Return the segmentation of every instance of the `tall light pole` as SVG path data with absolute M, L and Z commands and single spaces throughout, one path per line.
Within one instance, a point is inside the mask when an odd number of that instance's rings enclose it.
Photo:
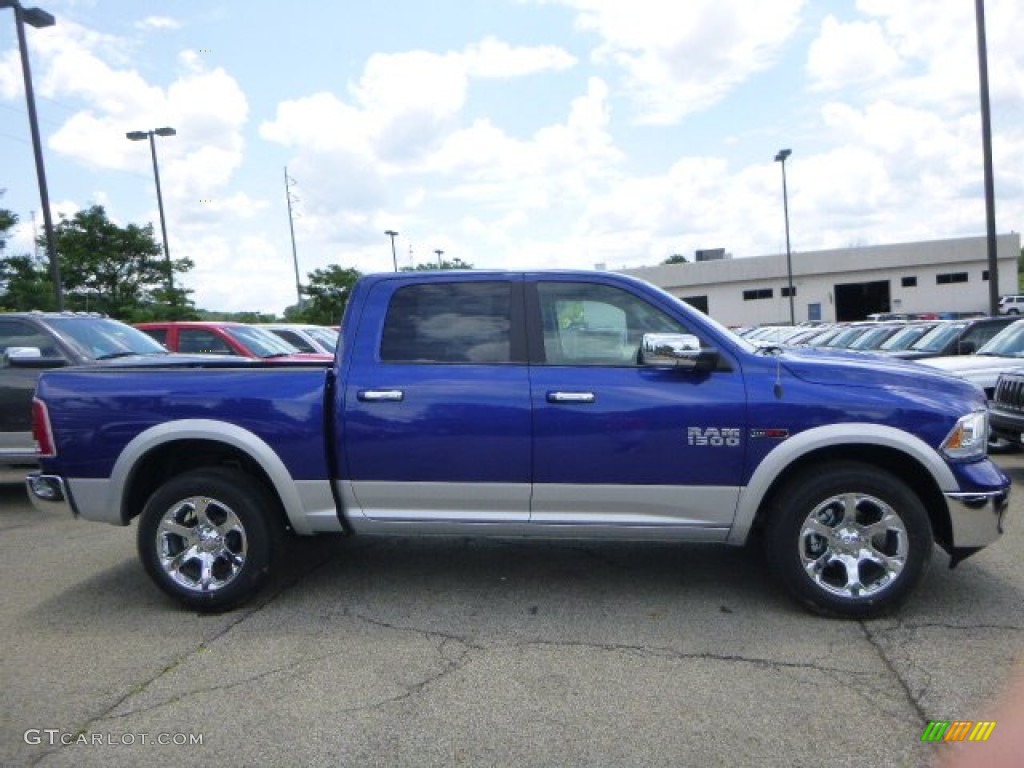
M 434 252 L 437 256 L 438 260 L 438 268 L 439 270 L 443 269 L 442 264 L 441 256 L 443 255 L 444 251 L 441 249 L 435 249 Z
M 999 295 L 997 251 L 991 123 L 984 6 L 984 0 L 975 0 L 976 10 L 977 43 L 979 66 L 979 83 L 982 130 L 985 199 L 986 205 L 986 234 L 989 280 L 989 314 L 998 315 Z
M 390 237 L 391 241 L 391 246 L 393 258 L 394 271 L 397 272 L 398 271 L 397 262 L 397 258 L 395 248 L 395 238 L 399 233 L 396 231 L 388 229 L 384 234 Z
M 149 140 L 151 151 L 159 212 L 167 277 L 167 289 L 169 296 L 169 300 L 173 302 L 171 295 L 173 288 L 173 274 L 170 263 L 168 242 L 159 173 L 154 136 L 168 137 L 176 135 L 175 129 L 167 127 L 144 131 L 133 131 L 126 134 L 127 139 L 134 141 Z
M 56 243 L 49 201 L 48 190 L 30 68 L 27 44 L 24 28 L 25 22 L 36 28 L 43 28 L 55 25 L 55 19 L 51 14 L 39 8 L 23 8 L 17 0 L 0 0 L 0 8 L 10 7 L 14 10 L 26 96 L 38 183 L 44 222 L 44 228 L 51 278 L 54 285 L 56 307 L 59 312 L 64 310 L 63 290 L 56 250 Z
M 792 153 L 791 149 L 786 148 L 779 151 L 773 160 L 781 163 L 784 201 L 784 209 L 786 244 L 787 274 L 790 318 L 791 325 L 795 325 L 794 295 L 793 284 L 789 221 L 788 210 L 788 195 L 785 164 L 786 160 Z

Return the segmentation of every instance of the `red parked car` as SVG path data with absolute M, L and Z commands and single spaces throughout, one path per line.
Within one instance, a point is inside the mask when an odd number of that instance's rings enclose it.
M 302 353 L 289 343 L 266 330 L 242 323 L 223 321 L 139 322 L 134 326 L 151 336 L 171 351 L 176 352 L 234 355 L 277 362 L 332 362 L 333 356 L 328 354 Z

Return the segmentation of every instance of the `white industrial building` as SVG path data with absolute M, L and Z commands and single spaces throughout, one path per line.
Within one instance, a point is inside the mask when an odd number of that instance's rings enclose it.
M 984 236 L 943 240 L 791 253 L 795 322 L 859 320 L 874 312 L 987 312 L 989 305 L 987 240 Z M 646 280 L 691 303 L 724 324 L 733 325 L 788 323 L 790 316 L 786 254 L 733 259 L 719 250 L 697 252 L 697 262 L 621 270 Z M 1018 258 L 1022 244 L 1019 233 L 997 236 L 998 295 L 1018 292 Z

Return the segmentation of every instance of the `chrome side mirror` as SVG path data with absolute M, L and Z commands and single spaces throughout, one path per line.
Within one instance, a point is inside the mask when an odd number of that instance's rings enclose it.
M 0 357 L 0 362 L 7 366 L 14 368 L 51 368 L 66 365 L 66 361 L 62 358 L 56 357 L 44 357 L 39 347 L 8 347 Z
M 645 367 L 664 368 L 678 368 L 686 370 L 711 370 L 718 366 L 719 354 L 716 349 L 702 347 L 698 337 L 691 334 L 648 333 L 643 335 L 641 346 L 641 362 Z

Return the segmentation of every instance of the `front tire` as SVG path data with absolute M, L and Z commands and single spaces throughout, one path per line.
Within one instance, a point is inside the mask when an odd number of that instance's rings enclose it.
M 898 477 L 876 467 L 856 462 L 841 462 L 807 471 L 790 482 L 774 497 L 765 541 L 770 564 L 777 578 L 798 601 L 819 614 L 850 618 L 867 618 L 891 610 L 906 598 L 919 581 L 932 554 L 932 533 L 929 518 L 918 496 Z
M 269 575 L 279 541 L 282 526 L 277 525 L 276 500 L 251 477 L 238 471 L 224 468 L 211 468 L 191 471 L 171 479 L 155 491 L 146 504 L 140 517 L 138 532 L 138 549 L 141 561 L 151 579 L 165 592 L 190 608 L 205 612 L 216 612 L 235 607 L 255 594 Z

